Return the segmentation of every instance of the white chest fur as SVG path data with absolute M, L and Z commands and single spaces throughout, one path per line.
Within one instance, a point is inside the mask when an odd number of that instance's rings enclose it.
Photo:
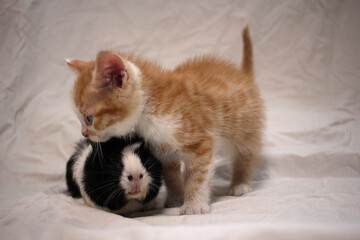
M 149 113 L 147 114 L 143 114 L 137 126 L 136 130 L 145 140 L 151 144 L 156 145 L 167 145 L 169 151 L 176 151 L 178 148 L 178 143 L 175 136 L 179 127 L 179 123 L 174 116 L 170 115 L 171 114 L 160 116 L 155 116 Z

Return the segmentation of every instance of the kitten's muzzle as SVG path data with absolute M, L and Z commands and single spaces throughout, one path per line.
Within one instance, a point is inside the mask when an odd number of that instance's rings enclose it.
M 86 138 L 90 137 L 89 136 L 87 131 L 81 131 L 82 135 Z
M 87 138 L 89 137 L 89 133 L 87 128 L 85 127 L 87 126 L 82 125 L 81 132 L 84 137 Z
M 89 139 L 93 141 L 94 142 L 100 142 L 100 137 L 96 134 L 92 132 L 92 131 L 85 127 L 82 127 L 81 132 L 84 137 Z

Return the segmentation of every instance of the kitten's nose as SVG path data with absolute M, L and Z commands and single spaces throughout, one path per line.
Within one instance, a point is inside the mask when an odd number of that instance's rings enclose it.
M 86 127 L 82 126 L 81 131 L 82 135 L 87 138 L 89 137 L 88 131 Z
M 81 132 L 84 137 L 87 138 L 89 137 L 88 132 L 85 130 L 86 131 L 82 130 Z

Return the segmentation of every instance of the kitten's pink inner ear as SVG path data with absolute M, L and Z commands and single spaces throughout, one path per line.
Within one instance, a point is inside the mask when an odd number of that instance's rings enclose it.
M 88 66 L 89 62 L 79 60 L 75 59 L 66 59 L 66 62 L 69 67 L 76 72 L 79 73 L 81 72 Z
M 124 82 L 128 80 L 129 76 L 126 68 L 124 63 L 120 57 L 110 52 L 100 52 L 97 57 L 97 73 L 96 77 L 100 82 L 102 87 L 111 86 L 119 87 L 120 88 L 123 86 Z

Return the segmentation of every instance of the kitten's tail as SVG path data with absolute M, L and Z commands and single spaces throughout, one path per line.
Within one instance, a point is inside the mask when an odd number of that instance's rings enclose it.
M 248 25 L 246 25 L 242 32 L 243 42 L 243 57 L 241 65 L 241 70 L 246 73 L 248 74 L 252 74 L 253 72 L 253 60 L 252 45 L 251 38 L 250 38 Z

